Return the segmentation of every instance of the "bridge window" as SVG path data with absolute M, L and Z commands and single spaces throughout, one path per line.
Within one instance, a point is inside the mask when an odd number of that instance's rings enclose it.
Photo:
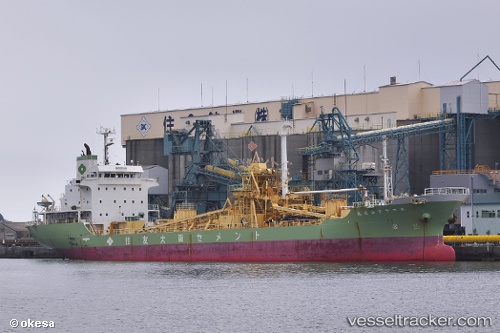
M 495 216 L 495 211 L 483 210 L 481 212 L 481 217 L 484 218 L 494 218 Z

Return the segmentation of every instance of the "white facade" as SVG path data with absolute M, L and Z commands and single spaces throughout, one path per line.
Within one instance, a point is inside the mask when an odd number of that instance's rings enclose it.
M 440 87 L 441 95 L 441 104 L 443 109 L 449 114 L 455 114 L 458 112 L 457 97 L 460 97 L 461 101 L 461 113 L 478 114 L 488 114 L 488 86 L 477 80 L 468 80 L 466 81 L 454 81 L 444 86 Z

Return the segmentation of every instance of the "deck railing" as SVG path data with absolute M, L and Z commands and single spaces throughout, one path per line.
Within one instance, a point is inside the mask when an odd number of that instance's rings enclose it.
M 468 194 L 470 193 L 468 188 L 462 187 L 443 187 L 441 188 L 429 188 L 425 189 L 424 194 L 425 195 L 437 195 L 456 194 Z

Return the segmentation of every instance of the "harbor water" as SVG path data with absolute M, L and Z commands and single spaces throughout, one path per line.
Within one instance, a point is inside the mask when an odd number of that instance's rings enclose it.
M 500 328 L 499 301 L 499 284 L 500 262 L 408 263 L 217 263 L 93 262 L 52 259 L 2 259 L 0 263 L 0 272 L 2 309 L 0 313 L 0 332 L 246 332 L 498 332 Z

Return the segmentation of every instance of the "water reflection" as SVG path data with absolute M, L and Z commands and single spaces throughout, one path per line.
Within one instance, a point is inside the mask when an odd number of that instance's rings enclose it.
M 11 260 L 2 262 L 0 277 L 7 287 L 2 295 L 4 303 L 9 305 L 0 314 L 0 331 L 11 318 L 29 318 L 55 320 L 59 331 L 73 332 L 76 327 L 86 327 L 88 332 L 127 332 L 131 331 L 170 332 L 349 332 L 357 330 L 347 324 L 347 316 L 393 316 L 398 314 L 408 316 L 490 316 L 498 328 L 497 308 L 499 300 L 496 281 L 500 267 L 500 263 L 490 262 L 423 263 L 419 262 L 385 263 L 165 263 L 143 262 L 98 262 L 51 260 Z M 429 327 L 424 332 L 448 332 L 446 327 Z M 384 327 L 361 330 L 384 332 L 389 330 Z M 462 328 L 459 332 L 472 332 Z
M 396 263 L 149 263 L 146 274 L 156 276 L 166 276 L 173 278 L 211 279 L 226 278 L 271 278 L 307 275 L 314 276 L 352 274 L 410 274 L 461 273 L 500 272 L 500 262 L 398 262 Z

